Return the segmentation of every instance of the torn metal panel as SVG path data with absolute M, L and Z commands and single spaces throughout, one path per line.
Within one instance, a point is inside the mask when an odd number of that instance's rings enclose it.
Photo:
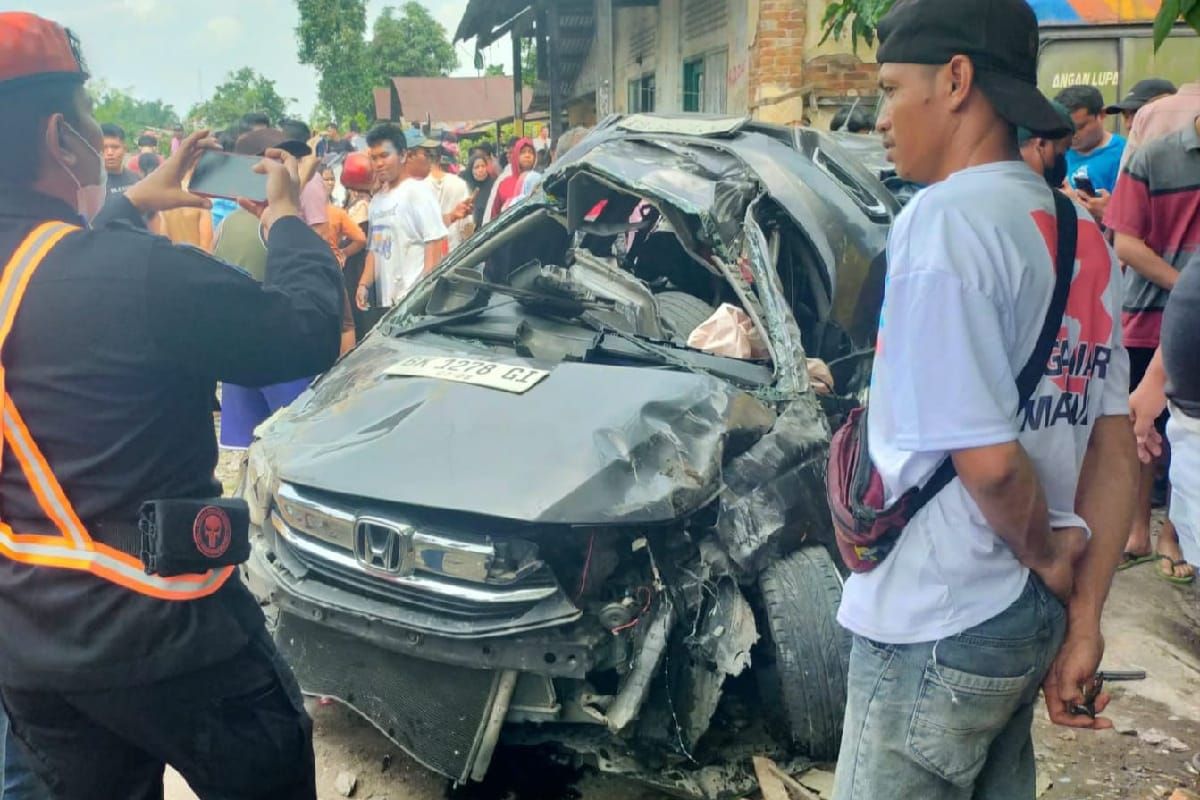
M 697 606 L 691 630 L 682 643 L 689 656 L 675 684 L 673 702 L 677 709 L 679 730 L 688 750 L 694 750 L 708 729 L 719 702 L 726 679 L 739 675 L 751 665 L 751 649 L 759 637 L 752 609 L 735 582 L 726 578 L 715 583 Z
M 651 685 L 667 649 L 669 635 L 676 618 L 676 609 L 667 595 L 660 595 L 657 608 L 639 641 L 639 646 L 635 652 L 633 669 L 626 677 L 620 690 L 604 714 L 607 727 L 613 733 L 619 733 L 636 717 L 650 690 Z
M 470 778 L 475 781 L 482 781 L 485 777 L 501 733 L 510 705 L 518 679 L 517 671 L 508 670 L 500 673 L 497 677 L 487 718 L 474 744 L 474 748 L 468 758 L 470 769 Z
M 747 306 L 748 313 L 758 312 L 757 324 L 767 332 L 767 343 L 776 367 L 778 382 L 776 390 L 780 396 L 789 397 L 808 391 L 809 383 L 805 354 L 800 332 L 791 310 L 787 304 L 771 247 L 756 220 L 761 200 L 757 200 L 745 210 L 744 227 L 748 265 L 760 289 L 756 294 L 756 307 Z
M 754 575 L 786 544 L 796 545 L 806 533 L 828 530 L 829 514 L 826 502 L 824 477 L 828 451 L 829 429 L 816 401 L 807 395 L 790 405 L 781 414 L 773 429 L 742 455 L 734 459 L 725 467 L 716 528 L 718 538 L 731 558 L 746 575 Z M 789 543 L 783 540 L 789 532 L 796 540 Z

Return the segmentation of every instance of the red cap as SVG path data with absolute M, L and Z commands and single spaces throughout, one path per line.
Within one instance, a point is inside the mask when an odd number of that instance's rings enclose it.
M 0 16 L 0 90 L 35 79 L 64 78 L 84 82 L 88 76 L 78 49 L 78 42 L 71 33 L 59 24 L 27 12 L 2 12 Z
M 373 186 L 373 171 L 370 165 L 369 159 L 365 153 L 355 152 L 347 155 L 342 164 L 342 170 L 340 179 L 343 186 L 349 189 L 361 191 L 369 191 Z

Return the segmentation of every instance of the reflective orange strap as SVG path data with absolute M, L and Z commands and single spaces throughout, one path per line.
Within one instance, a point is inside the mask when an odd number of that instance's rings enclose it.
M 0 276 L 0 352 L 11 330 L 29 281 L 46 256 L 61 239 L 80 228 L 60 221 L 52 221 L 41 224 L 32 230 L 14 252 Z M 52 475 L 36 448 L 6 391 L 3 369 L 0 365 L 0 398 L 3 402 L 3 414 L 0 418 L 0 428 L 3 432 L 2 443 L 14 447 L 14 452 L 43 512 L 74 543 L 81 546 L 86 539 L 85 533 L 82 540 L 75 531 L 82 531 L 82 525 L 68 526 L 75 514 L 58 488 L 58 498 L 44 491 L 45 481 L 33 478 L 31 467 L 45 475 Z M 4 446 L 0 445 L 0 464 Z
M 50 251 L 64 236 L 80 228 L 63 222 L 53 221 L 37 226 L 25 239 L 5 266 L 0 281 L 0 349 L 2 349 L 11 329 L 29 280 Z
M 43 513 L 61 532 L 60 536 L 16 534 L 8 524 L 0 519 L 0 555 L 28 564 L 86 571 L 136 592 L 165 600 L 188 600 L 207 596 L 219 589 L 234 572 L 233 567 L 168 578 L 146 574 L 142 563 L 136 558 L 99 543 L 93 542 L 4 386 L 4 370 L 0 364 L 0 428 L 3 434 L 0 441 L 10 447 Z M 53 247 L 65 236 L 79 228 L 62 222 L 49 222 L 36 227 L 16 250 L 0 277 L 0 351 L 10 332 L 29 280 Z

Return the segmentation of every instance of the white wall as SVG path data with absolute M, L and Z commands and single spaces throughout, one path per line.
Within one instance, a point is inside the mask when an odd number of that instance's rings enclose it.
M 628 81 L 649 72 L 655 72 L 657 86 L 656 111 L 675 112 L 683 109 L 683 66 L 685 61 L 714 52 L 726 51 L 725 75 L 706 75 L 706 80 L 725 81 L 726 113 L 742 114 L 747 112 L 749 103 L 748 81 L 749 53 L 753 32 L 751 3 L 746 0 L 660 0 L 659 7 L 615 8 L 614 109 L 623 112 L 628 111 Z

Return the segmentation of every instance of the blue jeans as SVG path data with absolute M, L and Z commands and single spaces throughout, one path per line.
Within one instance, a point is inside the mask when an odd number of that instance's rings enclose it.
M 8 717 L 0 703 L 0 775 L 2 779 L 0 786 L 0 800 L 49 800 L 50 796 L 49 790 L 25 764 L 25 756 L 9 732 Z
M 976 627 L 937 642 L 904 645 L 882 644 L 856 635 L 851 653 L 843 739 L 837 767 L 834 800 L 869 800 L 886 797 L 932 800 L 1035 800 L 1035 765 L 1031 732 L 1032 716 L 1042 681 L 1063 640 L 1066 624 L 1064 607 L 1033 574 L 1020 597 L 1003 612 Z

